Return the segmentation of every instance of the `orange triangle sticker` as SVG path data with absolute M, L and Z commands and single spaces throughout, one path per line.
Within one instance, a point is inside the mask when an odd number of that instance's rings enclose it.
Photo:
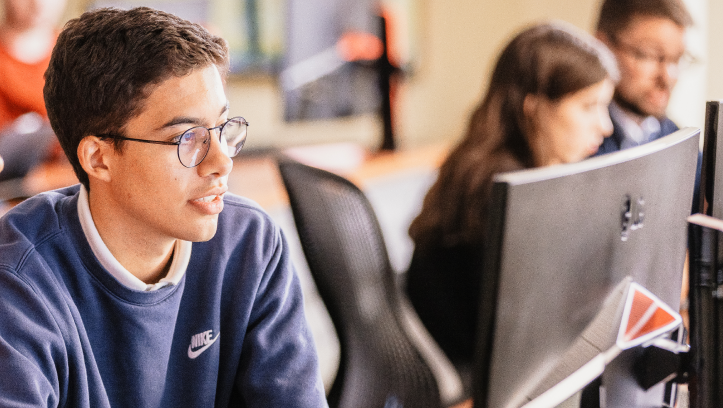
M 638 284 L 632 283 L 630 287 L 621 325 L 617 343 L 623 350 L 643 343 L 670 331 L 679 326 L 682 320 L 680 316 L 661 300 Z

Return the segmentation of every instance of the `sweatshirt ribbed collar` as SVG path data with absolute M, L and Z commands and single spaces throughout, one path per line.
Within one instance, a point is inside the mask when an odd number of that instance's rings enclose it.
M 158 282 L 153 284 L 146 284 L 124 268 L 112 254 L 101 238 L 94 223 L 89 205 L 88 193 L 85 187 L 81 185 L 78 199 L 77 210 L 83 232 L 95 256 L 106 271 L 127 288 L 140 291 L 153 291 L 169 285 L 178 285 L 185 273 L 191 256 L 192 242 L 177 240 L 174 247 L 173 259 L 167 275 Z

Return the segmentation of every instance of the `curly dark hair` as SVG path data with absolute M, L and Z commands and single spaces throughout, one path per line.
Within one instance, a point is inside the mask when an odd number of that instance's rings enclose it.
M 229 67 L 228 46 L 223 39 L 211 34 L 201 26 L 164 12 L 145 7 L 128 10 L 103 8 L 87 12 L 67 23 L 57 39 L 45 77 L 44 97 L 51 125 L 80 182 L 89 189 L 88 176 L 79 163 L 77 149 L 81 140 L 90 135 L 121 133 L 126 123 L 141 111 L 145 100 L 156 85 L 173 76 L 182 77 L 197 69 L 215 64 L 224 79 Z M 114 141 L 116 149 L 122 149 L 122 144 Z

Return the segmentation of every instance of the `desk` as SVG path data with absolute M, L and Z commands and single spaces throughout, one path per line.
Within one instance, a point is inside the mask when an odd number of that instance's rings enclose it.
M 473 403 L 472 399 L 468 399 L 468 400 L 448 408 L 471 408 L 473 407 Z
M 281 205 L 288 206 L 288 199 L 276 165 L 275 158 L 277 154 L 283 154 L 303 163 L 324 169 L 340 175 L 359 185 L 363 190 L 366 185 L 386 176 L 414 169 L 436 169 L 446 157 L 448 150 L 448 144 L 433 145 L 415 149 L 376 153 L 370 152 L 356 145 L 340 143 L 291 148 L 262 154 L 242 154 L 234 159 L 234 167 L 229 178 L 229 191 L 249 198 L 259 203 L 263 208 L 268 209 Z

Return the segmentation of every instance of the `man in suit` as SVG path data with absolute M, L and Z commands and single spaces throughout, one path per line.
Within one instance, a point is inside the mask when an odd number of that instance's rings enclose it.
M 646 143 L 676 131 L 678 127 L 665 115 L 672 90 L 677 81 L 681 66 L 687 62 L 684 39 L 685 31 L 692 23 L 692 19 L 681 0 L 605 0 L 602 5 L 597 28 L 596 36 L 611 49 L 617 58 L 622 77 L 617 85 L 613 101 L 610 106 L 610 114 L 614 127 L 614 133 L 603 142 L 597 155 L 613 152 Z

